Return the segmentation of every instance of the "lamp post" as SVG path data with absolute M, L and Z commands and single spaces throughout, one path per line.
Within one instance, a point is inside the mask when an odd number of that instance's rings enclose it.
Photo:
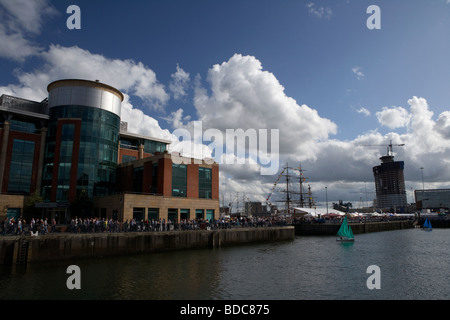
M 327 186 L 325 186 L 326 196 L 326 203 L 327 215 L 328 213 L 328 203 L 327 190 Z
M 422 182 L 423 188 L 422 189 L 424 192 L 424 180 L 423 171 L 424 167 L 419 168 L 421 169 L 422 173 Z
M 424 199 L 425 201 L 424 196 L 425 198 L 424 193 L 424 177 L 423 173 L 424 167 L 420 167 L 422 174 L 422 212 L 424 208 L 423 203 L 424 205 Z

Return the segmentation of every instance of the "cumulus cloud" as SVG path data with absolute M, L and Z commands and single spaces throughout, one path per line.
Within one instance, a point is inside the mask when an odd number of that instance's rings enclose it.
M 442 113 L 441 113 L 438 119 L 435 124 L 435 130 L 440 133 L 443 138 L 448 140 L 449 138 L 450 140 L 450 111 L 446 111 Z
M 174 99 L 178 100 L 179 99 L 185 96 L 186 96 L 189 83 L 190 77 L 189 73 L 185 72 L 177 63 L 176 72 L 171 75 L 172 79 L 170 83 L 169 88 L 173 95 Z
M 383 109 L 376 113 L 377 118 L 380 124 L 389 128 L 392 129 L 408 126 L 410 119 L 410 115 L 407 110 L 401 107 L 393 107 L 389 108 L 384 106 Z
M 440 186 L 449 187 L 450 175 L 448 168 L 450 156 L 450 111 L 439 114 L 436 120 L 425 98 L 413 97 L 407 101 L 409 108 L 398 107 L 384 108 L 376 114 L 380 124 L 392 130 L 403 127 L 406 131 L 401 134 L 394 132 L 382 134 L 375 129 L 349 141 L 340 141 L 329 137 L 337 133 L 337 125 L 330 120 L 320 116 L 313 106 L 304 105 L 287 96 L 283 87 L 273 73 L 264 70 L 259 60 L 254 57 L 236 54 L 227 61 L 216 64 L 209 69 L 204 84 L 197 76 L 193 102 L 204 130 L 215 129 L 224 134 L 227 129 L 257 130 L 262 129 L 279 129 L 279 163 L 295 166 L 301 164 L 311 182 L 313 195 L 321 197 L 324 186 L 328 186 L 328 198 L 349 200 L 350 191 L 363 190 L 366 182 L 369 191 L 373 182 L 372 167 L 379 164 L 379 157 L 385 154 L 388 142 L 405 143 L 405 147 L 394 148 L 396 159 L 405 161 L 405 177 L 408 189 L 421 188 L 420 167 L 425 167 L 424 171 L 427 187 Z M 125 100 L 122 105 L 122 120 L 128 122 L 128 131 L 172 141 L 170 151 L 192 151 L 191 155 L 203 157 L 211 155 L 211 147 L 199 144 L 198 140 L 179 141 L 178 136 L 161 127 L 158 121 L 133 105 L 136 100 L 155 110 L 163 110 L 171 96 L 176 100 L 187 96 L 191 76 L 178 65 L 167 88 L 159 82 L 154 71 L 142 63 L 131 60 L 112 59 L 78 47 L 68 47 L 53 45 L 45 50 L 27 39 L 42 32 L 43 17 L 50 17 L 54 13 L 46 0 L 26 1 L 14 1 L 0 0 L 1 11 L 0 39 L 14 49 L 8 52 L 4 45 L 0 49 L 0 56 L 19 60 L 36 53 L 42 64 L 32 71 L 16 71 L 17 83 L 0 87 L 0 92 L 39 101 L 47 96 L 47 84 L 55 80 L 69 78 L 98 79 L 119 89 L 124 93 Z M 220 172 L 221 194 L 236 192 L 248 195 L 252 200 L 264 200 L 278 174 L 261 177 L 258 163 L 251 156 L 252 150 L 248 150 L 249 164 L 222 165 Z M 167 118 L 174 128 L 193 130 L 194 122 L 189 115 L 185 115 L 181 107 Z M 311 14 L 318 17 L 331 17 L 332 11 L 310 2 L 307 6 Z M 230 163 L 239 159 L 239 155 L 232 153 L 222 155 Z M 364 78 L 361 68 L 355 66 L 351 71 L 360 79 Z M 369 110 L 361 108 L 356 111 L 369 116 Z M 367 148 L 360 145 L 380 145 L 380 147 Z
M 67 78 L 77 78 L 91 80 L 99 80 L 108 84 L 126 93 L 131 94 L 140 98 L 144 101 L 144 104 L 155 110 L 162 110 L 169 99 L 169 95 L 166 91 L 164 86 L 157 80 L 155 72 L 140 62 L 136 62 L 130 59 L 126 60 L 114 59 L 110 59 L 102 55 L 89 52 L 76 46 L 70 47 L 66 47 L 58 45 L 51 45 L 48 51 L 44 52 L 40 55 L 44 62 L 44 64 L 32 72 L 18 72 L 18 79 L 21 85 L 12 85 L 1 88 L 0 89 L 6 93 L 19 95 L 31 99 L 36 99 L 36 96 L 42 97 L 47 95 L 46 88 L 49 83 L 56 80 Z M 31 98 L 25 94 L 32 94 Z
M 194 99 L 194 104 L 197 110 L 198 116 L 206 128 L 213 128 L 223 131 L 227 129 L 279 129 L 280 153 L 300 153 L 306 158 L 315 156 L 316 146 L 317 141 L 328 139 L 330 134 L 335 134 L 337 129 L 336 124 L 325 118 L 320 117 L 317 111 L 305 105 L 300 105 L 292 98 L 286 95 L 283 87 L 272 73 L 263 70 L 261 62 L 254 57 L 236 54 L 227 61 L 213 66 L 208 72 L 207 80 L 209 87 L 209 91 L 202 87 L 197 87 Z
M 124 93 L 124 101 L 122 102 L 121 113 L 121 121 L 128 122 L 127 131 L 143 135 L 167 140 L 174 141 L 174 136 L 166 129 L 162 129 L 159 124 L 157 120 L 147 115 L 141 110 L 134 107 L 130 101 L 128 95 Z
M 21 0 L 0 0 L 0 40 L 2 44 L 0 47 L 0 57 L 2 57 L 18 61 L 23 61 L 26 57 L 37 54 L 43 50 L 41 46 L 28 38 L 41 34 L 44 18 L 50 18 L 58 14 L 56 10 L 47 0 L 37 0 L 33 1 Z

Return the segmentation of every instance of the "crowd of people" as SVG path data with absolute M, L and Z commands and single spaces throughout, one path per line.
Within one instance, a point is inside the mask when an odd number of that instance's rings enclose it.
M 42 235 L 57 231 L 56 230 L 56 222 L 54 218 L 50 223 L 47 218 L 43 219 L 36 219 L 32 218 L 29 223 L 24 219 L 20 218 L 16 220 L 12 218 L 5 218 L 0 226 L 2 235 L 36 235 L 40 234 Z
M 371 215 L 348 215 L 348 221 L 351 223 L 358 223 L 379 222 L 388 221 L 409 220 L 413 220 L 417 218 L 413 215 L 403 215 L 379 215 L 375 216 Z M 292 224 L 299 224 L 308 223 L 306 224 L 316 223 L 337 224 L 342 223 L 344 216 L 342 215 L 327 215 L 320 217 L 299 217 L 293 219 Z
M 196 219 L 183 219 L 179 221 L 174 221 L 163 219 L 141 220 L 132 219 L 121 222 L 112 219 L 100 218 L 87 218 L 73 217 L 68 224 L 58 225 L 54 218 L 50 222 L 47 218 L 41 219 L 32 219 L 28 222 L 24 219 L 5 218 L 0 226 L 2 235 L 43 235 L 58 232 L 81 233 L 100 233 L 107 232 L 111 233 L 122 232 L 140 232 L 163 231 L 209 230 L 239 228 L 263 227 L 284 226 L 289 225 L 291 222 L 281 217 L 270 217 L 266 218 L 256 217 L 226 218 L 222 218 L 214 220 Z

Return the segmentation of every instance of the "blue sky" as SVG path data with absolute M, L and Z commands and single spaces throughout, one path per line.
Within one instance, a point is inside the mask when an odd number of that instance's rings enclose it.
M 379 164 L 378 158 L 386 148 L 361 148 L 358 144 L 406 143 L 405 148 L 394 149 L 404 162 L 409 201 L 412 190 L 421 187 L 421 165 L 429 187 L 449 187 L 448 157 L 450 153 L 450 80 L 450 5 L 444 0 L 363 1 L 359 0 L 302 1 L 298 0 L 136 1 L 92 1 L 0 0 L 0 40 L 18 48 L 13 54 L 0 48 L 0 92 L 39 100 L 52 77 L 84 77 L 113 85 L 127 94 L 130 120 L 140 119 L 134 131 L 164 137 L 178 127 L 189 127 L 192 121 L 202 120 L 205 126 L 224 130 L 221 124 L 238 128 L 267 127 L 280 130 L 280 162 L 300 163 L 309 170 L 311 183 L 316 186 L 318 202 L 324 195 L 324 186 L 328 186 L 328 195 L 332 200 L 357 201 L 356 192 L 368 186 L 373 190 L 372 166 Z M 255 168 L 228 165 L 221 170 L 221 191 L 226 194 L 241 192 L 254 199 L 265 199 L 277 176 L 260 176 Z M 81 8 L 81 30 L 68 30 L 66 8 L 73 3 Z M 370 5 L 378 5 L 381 10 L 381 30 L 369 30 L 365 24 L 370 15 L 365 12 Z M 278 97 L 267 103 L 261 97 L 265 91 Z M 238 113 L 238 106 L 245 108 Z

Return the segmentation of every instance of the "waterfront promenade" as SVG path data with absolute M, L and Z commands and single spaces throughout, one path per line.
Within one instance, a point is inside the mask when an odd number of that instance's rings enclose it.
M 210 230 L 245 228 L 278 227 L 292 225 L 292 221 L 282 217 L 274 218 L 243 218 L 219 219 L 211 221 L 199 219 L 192 220 L 184 219 L 180 221 L 173 221 L 162 219 L 137 221 L 133 219 L 129 221 L 121 222 L 112 219 L 96 218 L 87 218 L 83 219 L 76 217 L 66 224 L 57 224 L 54 220 L 50 222 L 46 219 L 31 219 L 29 223 L 22 219 L 15 221 L 12 219 L 5 219 L 0 227 L 1 231 L 1 235 L 7 236 L 8 235 L 18 236 L 44 235 L 56 233 L 71 233 L 76 234 L 81 233 L 86 234 L 93 233 L 148 232 L 173 231 Z
M 275 218 L 262 218 L 220 219 L 214 221 L 196 220 L 183 220 L 178 223 L 164 220 L 142 221 L 138 222 L 134 221 L 120 223 L 116 221 L 103 219 L 74 219 L 67 225 L 47 225 L 44 219 L 28 224 L 11 223 L 4 228 L 4 236 L 0 237 L 0 264 L 20 264 L 45 261 L 74 259 L 88 257 L 98 257 L 175 250 L 217 248 L 225 246 L 248 244 L 253 242 L 276 241 L 293 241 L 296 235 L 335 235 L 340 225 L 340 219 L 295 219 L 291 220 L 281 217 Z M 391 217 L 379 217 L 368 220 L 350 221 L 354 233 L 362 233 L 412 228 L 415 221 L 411 218 Z
M 161 231 L 101 232 L 84 233 L 58 232 L 35 236 L 19 236 L 9 235 L 0 237 L 0 264 L 26 264 L 32 262 L 39 262 L 110 256 L 149 253 L 167 251 L 197 249 L 209 249 L 260 242 L 291 241 L 295 239 L 295 231 L 293 226 L 262 226 L 258 227 L 240 227 L 216 229 L 183 230 Z

